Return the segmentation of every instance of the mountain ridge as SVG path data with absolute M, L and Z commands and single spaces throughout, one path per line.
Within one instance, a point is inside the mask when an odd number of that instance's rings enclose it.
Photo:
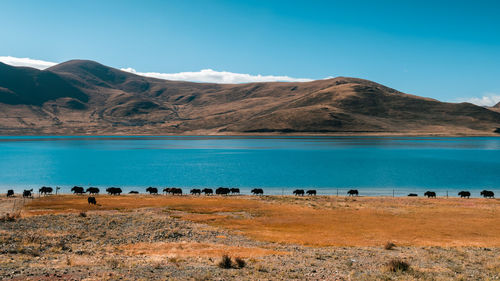
M 175 134 L 215 135 L 266 134 L 377 134 L 435 135 L 494 135 L 500 124 L 500 113 L 492 110 L 466 103 L 448 103 L 404 93 L 372 81 L 357 78 L 343 77 L 305 82 L 264 82 L 240 84 L 221 84 L 174 81 L 146 77 L 123 71 L 88 60 L 72 60 L 54 66 L 42 71 L 33 69 L 0 65 L 0 134 L 90 134 L 94 135 L 115 134 L 131 135 L 140 134 L 162 135 Z M 30 91 L 21 91 L 19 85 L 13 87 L 5 77 L 12 77 L 20 81 L 34 81 Z M 34 100 L 10 102 L 5 98 L 20 93 Z

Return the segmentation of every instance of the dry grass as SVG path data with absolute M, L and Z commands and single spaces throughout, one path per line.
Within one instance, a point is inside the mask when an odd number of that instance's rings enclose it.
M 244 268 L 246 265 L 246 261 L 240 257 L 236 257 L 235 259 L 235 263 L 238 268 Z
M 21 217 L 20 212 L 15 212 L 17 213 L 7 213 L 1 216 L 0 217 L 0 222 L 11 222 L 15 221 L 19 218 Z
M 89 206 L 85 197 L 65 195 L 46 197 L 32 202 L 25 206 L 23 215 L 28 216 L 41 214 L 75 212 L 98 210 L 126 210 L 147 207 L 156 207 L 179 211 L 178 217 L 194 221 L 241 231 L 245 234 L 256 239 L 267 241 L 319 246 L 379 246 L 391 241 L 403 246 L 411 245 L 420 246 L 473 246 L 500 247 L 500 200 L 444 198 L 433 199 L 419 198 L 401 198 L 363 197 L 352 199 L 323 196 L 312 198 L 303 198 L 274 196 L 259 198 L 245 196 L 236 197 L 146 196 L 99 196 L 98 200 L 101 206 Z
M 217 264 L 219 268 L 228 269 L 232 268 L 233 267 L 233 263 L 229 255 L 223 255 L 221 259 L 218 264 Z
M 387 270 L 391 272 L 405 272 L 409 270 L 410 270 L 410 265 L 406 261 L 399 259 L 393 259 L 387 263 Z
M 388 242 L 384 245 L 384 249 L 388 250 L 392 250 L 396 245 L 392 242 L 388 241 L 390 242 Z
M 155 256 L 155 255 L 175 258 L 184 257 L 219 257 L 225 255 L 237 255 L 242 257 L 249 258 L 271 255 L 284 255 L 289 253 L 254 247 L 249 247 L 229 246 L 221 244 L 190 242 L 168 243 L 170 242 L 157 242 L 155 243 L 138 243 L 120 246 L 119 249 L 123 251 L 124 254 L 132 256 L 139 255 Z

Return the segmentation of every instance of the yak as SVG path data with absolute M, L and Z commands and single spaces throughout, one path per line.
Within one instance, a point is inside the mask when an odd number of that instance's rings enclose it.
M 436 198 L 436 193 L 432 191 L 428 191 L 424 193 L 424 196 L 427 196 L 429 198 Z
M 293 194 L 297 196 L 303 196 L 305 194 L 304 190 L 300 189 L 297 189 L 293 191 Z
M 355 196 L 353 195 L 359 196 L 359 194 L 358 190 L 354 189 L 349 190 L 347 193 L 349 196 Z
M 139 194 L 139 192 L 137 191 L 130 191 L 129 194 Z
M 32 197 L 32 193 L 33 189 L 29 189 L 31 190 L 24 190 L 23 193 L 23 197 Z
M 216 194 L 219 195 L 226 195 L 230 193 L 230 189 L 228 188 L 222 187 L 220 187 L 216 189 Z
M 201 190 L 199 189 L 191 189 L 190 192 L 192 195 L 199 195 L 201 194 Z
M 173 195 L 182 195 L 183 193 L 181 188 L 170 188 L 169 193 L 171 193 Z
M 84 193 L 84 189 L 83 187 L 75 186 L 70 190 L 75 194 L 82 194 Z
M 163 191 L 163 193 L 167 193 L 166 194 L 170 193 L 170 189 L 172 188 L 164 188 Z
M 96 198 L 94 197 L 88 197 L 88 204 L 91 204 L 96 205 Z
M 484 197 L 485 198 L 494 198 L 494 192 L 492 191 L 484 190 L 480 192 L 480 195 Z
M 98 194 L 100 191 L 100 189 L 96 187 L 91 187 L 87 188 L 85 192 L 91 194 L 91 195 L 94 194 Z
M 151 194 L 158 194 L 158 189 L 154 187 L 148 187 L 146 190 L 146 192 L 149 192 Z
M 48 187 L 44 186 L 40 188 L 39 191 L 40 194 L 45 194 L 43 195 L 51 194 L 53 192 L 53 188 L 52 187 Z
M 240 194 L 240 189 L 238 188 L 230 188 L 231 195 L 232 194 Z
M 259 188 L 254 188 L 256 189 L 252 189 L 251 192 L 252 194 L 257 195 L 263 195 L 264 193 L 263 189 Z
M 7 193 L 7 197 L 11 197 L 14 196 L 14 191 L 12 190 L 8 190 Z
M 315 196 L 317 194 L 316 190 L 307 190 L 306 194 L 311 196 Z
M 122 193 L 122 189 L 120 188 L 114 187 L 110 187 L 106 189 L 106 192 L 111 195 L 120 195 Z
M 418 197 L 418 194 L 414 193 L 409 193 L 408 196 L 411 197 Z
M 202 192 L 206 195 L 212 195 L 213 193 L 213 189 L 207 188 L 204 189 L 200 192 Z
M 457 194 L 462 198 L 470 198 L 471 194 L 469 191 L 461 191 Z

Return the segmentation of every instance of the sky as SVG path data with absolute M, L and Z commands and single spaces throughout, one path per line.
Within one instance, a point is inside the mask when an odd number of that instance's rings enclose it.
M 492 105 L 500 100 L 500 1 L 425 1 L 391 1 L 387 0 L 367 1 L 304 1 L 256 0 L 240 1 L 232 0 L 112 1 L 55 1 L 3 0 L 0 4 L 0 62 L 42 68 L 72 59 L 91 59 L 106 65 L 145 75 L 174 80 L 202 81 L 224 83 L 240 83 L 256 81 L 305 81 L 340 76 L 358 77 L 371 80 L 407 93 L 453 102 L 467 101 L 483 105 Z

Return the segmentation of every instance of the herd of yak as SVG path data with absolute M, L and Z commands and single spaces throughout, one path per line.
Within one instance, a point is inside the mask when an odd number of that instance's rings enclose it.
M 83 187 L 75 186 L 70 190 L 75 194 L 82 194 L 87 193 L 90 195 L 99 195 L 100 189 L 96 187 L 90 187 L 86 189 Z M 215 194 L 217 195 L 240 194 L 240 188 L 232 188 L 220 187 L 215 190 Z M 206 195 L 213 195 L 214 193 L 213 189 L 209 188 L 203 189 L 191 189 L 190 192 L 193 195 L 201 195 L 202 192 Z M 306 194 L 314 197 L 317 193 L 316 190 L 309 190 L 305 191 L 302 189 L 296 189 L 292 193 L 297 196 L 303 196 Z M 183 193 L 181 188 L 165 188 L 162 193 L 174 195 L 182 195 Z M 105 190 L 109 195 L 119 195 L 123 192 L 121 188 L 115 187 L 110 187 Z M 51 187 L 42 186 L 39 190 L 39 195 L 46 195 L 51 194 L 55 190 Z M 479 193 L 485 198 L 494 198 L 494 191 L 484 190 Z M 263 195 L 264 193 L 263 189 L 259 188 L 251 189 L 251 193 L 255 195 Z M 469 191 L 462 191 L 457 194 L 462 198 L 470 198 L 471 194 Z M 145 190 L 150 194 L 158 194 L 159 190 L 155 187 L 149 187 Z M 346 193 L 350 196 L 359 196 L 359 191 L 355 189 L 351 189 Z M 428 191 L 423 194 L 429 198 L 436 198 L 436 193 L 432 191 Z M 33 189 L 23 191 L 23 197 L 32 197 Z M 96 201 L 94 197 L 89 197 L 89 204 L 95 204 Z M 14 190 L 8 190 L 7 197 L 14 196 Z M 419 195 L 415 193 L 411 193 L 407 196 L 414 197 Z M 130 191 L 129 194 L 138 194 L 138 191 Z M 56 187 L 56 195 L 59 188 L 61 187 Z

